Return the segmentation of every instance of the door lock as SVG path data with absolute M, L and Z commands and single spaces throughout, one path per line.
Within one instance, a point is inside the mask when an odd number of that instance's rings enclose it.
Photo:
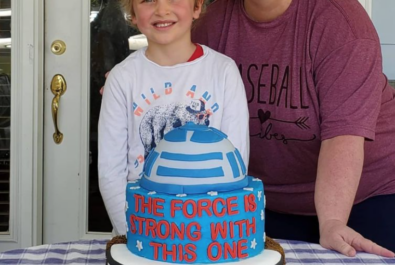
M 54 54 L 59 55 L 63 54 L 66 50 L 66 45 L 64 41 L 60 40 L 55 40 L 51 45 L 51 50 Z

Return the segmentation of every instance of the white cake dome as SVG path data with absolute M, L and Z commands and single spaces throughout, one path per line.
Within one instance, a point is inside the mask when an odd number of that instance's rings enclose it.
M 197 125 L 190 122 L 167 133 L 155 148 L 151 150 L 145 162 L 144 169 L 144 174 L 141 180 L 140 185 L 147 190 L 172 194 L 192 194 L 203 193 L 211 191 L 228 191 L 242 188 L 248 186 L 248 181 L 245 165 L 239 152 L 227 138 L 227 135 L 217 129 L 203 125 Z

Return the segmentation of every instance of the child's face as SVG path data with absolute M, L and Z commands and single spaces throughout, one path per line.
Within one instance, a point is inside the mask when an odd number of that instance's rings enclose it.
M 131 21 L 136 25 L 142 33 L 146 35 L 149 44 L 160 44 L 165 45 L 174 43 L 180 41 L 186 41 L 190 42 L 190 32 L 193 19 L 197 19 L 199 17 L 201 10 L 201 3 L 196 8 L 194 0 L 133 0 L 134 14 Z

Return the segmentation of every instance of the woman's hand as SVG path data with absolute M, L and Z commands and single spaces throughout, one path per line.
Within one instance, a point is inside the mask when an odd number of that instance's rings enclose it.
M 352 257 L 356 255 L 356 251 L 362 251 L 386 257 L 394 257 L 394 253 L 382 247 L 367 239 L 346 225 L 352 208 L 362 171 L 364 154 L 364 137 L 349 135 L 335 137 L 322 142 L 321 147 L 318 165 L 315 195 L 315 201 L 320 227 L 320 243 L 323 247 L 337 251 L 347 256 Z
M 352 257 L 356 256 L 356 251 L 361 251 L 382 256 L 391 258 L 395 257 L 395 254 L 389 250 L 378 245 L 370 240 L 363 237 L 363 236 L 347 226 L 339 220 L 331 219 L 332 220 L 327 220 L 324 224 L 320 225 L 320 244 L 325 248 L 334 250 L 339 252 L 347 256 Z

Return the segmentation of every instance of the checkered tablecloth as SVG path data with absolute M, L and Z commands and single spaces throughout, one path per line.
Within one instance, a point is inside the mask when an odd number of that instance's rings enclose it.
M 106 240 L 91 240 L 89 241 L 81 241 L 37 246 L 24 249 L 19 249 L 0 253 L 0 264 L 27 264 L 31 265 L 38 264 L 105 264 L 105 250 Z M 318 245 L 296 241 L 277 240 L 285 250 L 287 264 L 308 264 L 315 265 L 323 264 L 327 265 L 350 264 L 374 264 L 378 265 L 385 264 L 395 264 L 395 259 L 382 258 L 378 256 L 364 253 L 358 253 L 356 257 L 352 258 L 348 258 L 333 251 L 326 250 Z
M 365 253 L 357 253 L 356 257 L 350 258 L 333 251 L 328 250 L 321 247 L 320 245 L 297 241 L 275 240 L 280 243 L 283 248 L 285 252 L 287 265 L 290 264 L 307 264 L 316 265 L 323 264 L 328 265 L 351 264 L 367 264 L 372 265 L 395 264 L 395 258 L 383 258 L 379 256 Z
M 87 241 L 81 241 L 66 243 L 62 243 L 36 246 L 23 249 L 18 249 L 0 253 L 0 264 L 27 264 L 31 265 L 38 264 L 99 264 L 105 264 L 105 247 L 108 240 L 91 240 Z

